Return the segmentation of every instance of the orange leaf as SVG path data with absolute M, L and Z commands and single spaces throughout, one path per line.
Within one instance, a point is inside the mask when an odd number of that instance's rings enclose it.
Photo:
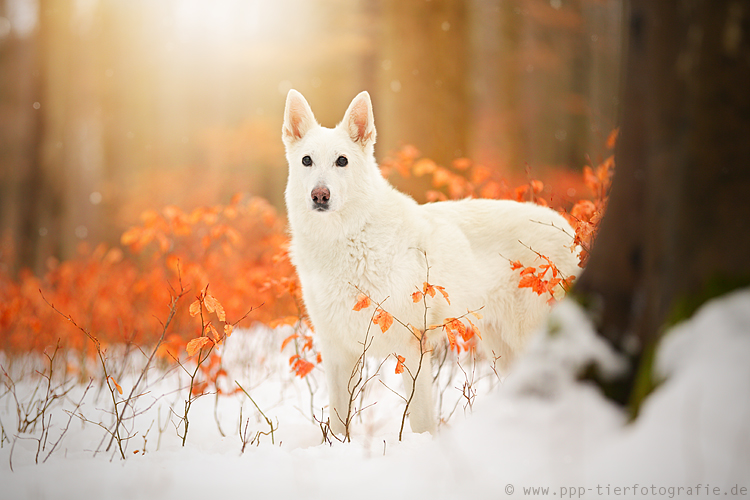
M 433 173 L 432 185 L 437 188 L 446 185 L 450 184 L 451 180 L 451 173 L 446 169 L 442 167 L 437 167 Z
M 417 303 L 422 300 L 423 296 L 423 294 L 422 292 L 418 290 L 419 291 L 413 292 L 411 296 L 414 303 Z
M 281 348 L 280 350 L 283 351 L 284 349 L 288 344 L 290 342 L 294 339 L 298 337 L 299 335 L 295 333 L 287 337 L 282 341 Z
M 195 300 L 190 306 L 189 308 L 189 312 L 192 317 L 194 317 L 200 314 L 201 309 L 201 305 L 199 300 Z
M 214 343 L 219 344 L 221 340 L 221 337 L 220 337 L 218 332 L 211 322 L 207 326 L 207 330 L 209 334 L 209 335 L 214 342 Z
M 524 266 L 517 260 L 518 261 L 514 261 L 510 262 L 511 268 L 511 270 L 515 270 L 523 268 Z
M 132 227 L 122 234 L 121 239 L 121 244 L 125 246 L 129 246 L 129 245 L 133 244 L 139 240 L 141 236 L 142 230 L 140 227 Z
M 466 318 L 470 325 L 472 333 L 472 335 L 476 335 L 481 340 L 482 338 L 480 330 L 475 326 L 471 320 L 468 317 Z
M 215 311 L 218 317 L 222 321 L 226 321 L 225 311 L 223 307 L 216 298 L 209 294 L 206 294 L 206 297 L 204 299 L 204 303 L 206 307 L 209 312 L 213 312 Z
M 435 162 L 426 158 L 423 158 L 416 161 L 412 167 L 412 171 L 415 176 L 421 176 L 427 174 L 433 174 L 438 167 Z
M 225 324 L 224 329 L 224 333 L 225 337 L 227 337 L 231 336 L 232 333 L 234 328 L 233 325 L 229 324 Z
M 291 366 L 294 373 L 301 378 L 305 377 L 307 375 L 311 372 L 314 367 L 314 364 L 306 360 L 302 359 L 299 355 L 295 354 L 290 358 L 289 362 Z
M 405 359 L 403 356 L 397 355 L 397 362 L 395 370 L 395 374 L 399 374 L 403 373 L 404 369 L 404 363 Z
M 467 170 L 472 165 L 472 161 L 470 159 L 466 158 L 457 158 L 453 160 L 452 165 L 454 169 L 462 171 Z
M 203 336 L 189 341 L 186 347 L 186 350 L 189 356 L 193 356 L 197 352 L 201 350 L 206 344 L 212 342 L 210 338 Z
M 451 329 L 445 328 L 445 329 L 449 342 L 450 349 L 455 350 L 457 349 L 457 342 L 455 336 L 455 335 Z
M 447 301 L 448 305 L 450 305 L 450 302 L 448 293 L 446 292 L 444 287 L 435 285 L 434 288 L 438 290 L 443 296 L 446 301 Z
M 421 340 L 423 333 L 421 330 L 416 327 L 412 325 L 409 325 L 411 330 L 413 334 L 416 338 Z
M 609 149 L 614 149 L 616 144 L 619 133 L 619 127 L 614 129 L 613 129 L 610 133 L 606 141 L 606 147 Z
M 536 273 L 536 268 L 534 267 L 528 267 L 524 269 L 523 269 L 520 274 L 522 276 L 529 274 L 533 274 Z
M 539 193 L 543 190 L 544 186 L 543 182 L 538 180 L 532 180 L 531 179 L 530 184 L 534 193 Z
M 373 318 L 373 323 L 379 325 L 382 332 L 386 332 L 391 326 L 393 322 L 393 316 L 389 313 L 381 309 L 377 309 L 374 317 Z
M 359 311 L 370 306 L 371 302 L 370 298 L 366 295 L 362 293 L 359 293 L 356 300 L 356 303 L 353 308 L 354 311 Z
M 527 275 L 522 277 L 519 283 L 518 287 L 521 288 L 533 288 L 535 284 L 539 279 L 538 277 L 532 274 L 533 275 Z
M 448 337 L 449 343 L 451 349 L 457 349 L 457 344 L 455 334 L 458 333 L 462 338 L 466 339 L 467 333 L 466 327 L 459 319 L 455 318 L 446 318 L 444 325 L 444 328 Z
M 436 293 L 435 290 L 434 286 L 424 281 L 423 286 L 423 292 L 425 295 L 429 295 L 434 298 Z
M 109 378 L 111 378 L 110 379 L 114 385 L 119 394 L 122 395 L 123 392 L 121 387 L 115 380 L 111 375 Z

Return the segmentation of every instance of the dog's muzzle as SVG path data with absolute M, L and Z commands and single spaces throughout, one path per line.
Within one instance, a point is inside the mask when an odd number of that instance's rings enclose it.
M 329 189 L 322 186 L 320 186 L 313 189 L 311 193 L 311 198 L 313 202 L 313 209 L 317 211 L 326 211 L 329 209 L 330 193 Z

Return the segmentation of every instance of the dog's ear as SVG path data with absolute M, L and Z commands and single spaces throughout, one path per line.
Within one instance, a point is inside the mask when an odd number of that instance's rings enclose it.
M 301 93 L 293 89 L 290 89 L 287 96 L 282 131 L 282 139 L 285 145 L 290 145 L 301 139 L 317 123 L 309 105 Z
M 353 99 L 348 108 L 340 125 L 345 128 L 354 142 L 359 144 L 364 147 L 375 142 L 376 133 L 371 101 L 368 91 L 363 91 Z

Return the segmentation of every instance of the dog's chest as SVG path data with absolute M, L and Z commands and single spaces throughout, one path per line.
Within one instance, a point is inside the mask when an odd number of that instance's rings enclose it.
M 357 234 L 350 235 L 340 242 L 340 257 L 337 276 L 340 282 L 350 282 L 360 287 L 379 288 L 385 285 L 388 277 L 393 270 L 395 254 L 395 249 L 390 242 L 379 241 L 371 232 L 364 230 Z
M 357 296 L 356 287 L 373 294 L 392 289 L 393 279 L 400 275 L 400 270 L 404 264 L 405 242 L 399 241 L 386 231 L 378 231 L 366 226 L 361 230 L 330 241 L 323 239 L 312 241 L 308 240 L 301 243 L 296 249 L 298 270 L 305 286 L 307 281 L 311 289 L 330 296 Z

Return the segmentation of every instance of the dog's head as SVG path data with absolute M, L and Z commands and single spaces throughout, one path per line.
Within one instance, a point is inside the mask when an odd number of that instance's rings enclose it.
M 295 90 L 290 90 L 287 96 L 282 135 L 289 167 L 289 175 L 287 187 L 287 203 L 289 211 L 303 203 L 305 210 L 326 213 L 339 211 L 353 200 L 361 200 L 366 196 L 368 180 L 374 174 L 380 176 L 372 154 L 376 134 L 370 97 L 367 92 L 362 92 L 355 97 L 349 106 L 342 121 L 333 129 L 325 128 L 317 123 L 309 105 L 303 96 Z

